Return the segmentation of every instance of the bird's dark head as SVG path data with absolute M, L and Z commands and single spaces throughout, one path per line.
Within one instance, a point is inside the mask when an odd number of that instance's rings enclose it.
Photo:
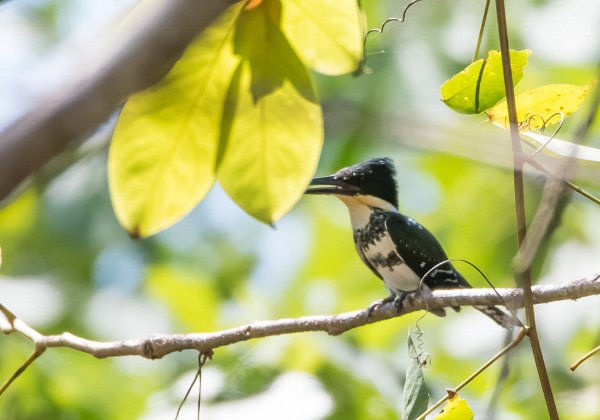
M 313 179 L 305 194 L 332 194 L 340 196 L 371 196 L 383 200 L 396 208 L 398 207 L 397 191 L 397 187 L 393 162 L 390 158 L 376 158 L 348 167 L 344 168 L 332 175 Z

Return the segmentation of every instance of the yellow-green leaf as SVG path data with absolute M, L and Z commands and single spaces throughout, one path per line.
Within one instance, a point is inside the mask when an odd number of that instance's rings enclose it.
M 476 114 L 485 111 L 505 97 L 501 53 L 497 51 L 489 51 L 487 59 L 479 59 L 445 82 L 441 88 L 442 101 L 451 108 L 459 113 Z M 510 57 L 513 80 L 515 85 L 523 78 L 523 70 L 527 63 L 531 50 L 518 51 L 510 50 Z
M 593 83 L 584 86 L 580 86 L 567 84 L 553 84 L 540 87 L 527 91 L 516 96 L 515 100 L 519 127 L 520 131 L 527 131 L 558 123 L 565 117 L 576 111 L 585 98 L 593 85 Z M 487 116 L 493 122 L 504 127 L 509 127 L 507 104 L 503 101 L 488 111 Z
M 278 0 L 264 0 L 260 5 L 242 14 L 237 25 L 235 39 L 236 51 L 244 57 L 232 80 L 224 114 L 222 143 L 223 155 L 218 172 L 218 180 L 231 198 L 249 214 L 266 223 L 272 223 L 286 213 L 301 196 L 315 170 L 323 141 L 321 110 L 308 73 L 281 31 L 279 25 L 280 10 Z
M 120 223 L 134 236 L 148 236 L 168 227 L 188 213 L 208 191 L 214 182 L 222 108 L 231 77 L 241 58 L 234 55 L 232 41 L 235 23 L 243 4 L 239 3 L 232 7 L 191 45 L 169 73 L 157 86 L 132 96 L 125 105 L 116 127 L 111 146 L 108 166 L 110 191 L 114 209 Z
M 474 413 L 465 400 L 460 397 L 458 393 L 449 391 L 451 395 L 448 401 L 445 405 L 441 412 L 434 417 L 434 420 L 470 420 L 474 418 Z
M 282 30 L 286 35 L 296 51 L 307 66 L 321 73 L 329 75 L 339 75 L 356 70 L 362 57 L 363 39 L 359 7 L 357 0 L 282 0 Z

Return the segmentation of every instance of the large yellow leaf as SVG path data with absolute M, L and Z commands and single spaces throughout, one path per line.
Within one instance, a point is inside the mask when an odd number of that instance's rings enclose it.
M 480 59 L 472 63 L 463 70 L 444 83 L 441 88 L 442 101 L 448 106 L 459 113 L 476 114 L 486 110 L 505 97 L 501 52 L 497 51 L 489 51 L 486 59 Z M 531 50 L 518 51 L 510 50 L 510 59 L 514 86 L 522 79 L 524 67 L 526 66 Z
M 309 67 L 321 73 L 329 75 L 339 75 L 356 70 L 362 57 L 363 41 L 359 8 L 357 0 L 282 0 L 282 30 L 286 35 L 297 53 L 301 56 L 303 62 Z
M 121 224 L 135 237 L 151 235 L 173 224 L 189 212 L 207 192 L 214 182 L 222 108 L 231 77 L 240 59 L 234 55 L 232 42 L 235 23 L 243 4 L 239 3 L 232 7 L 191 45 L 165 78 L 155 87 L 132 96 L 125 105 L 116 127 L 111 146 L 108 166 L 110 191 L 114 209 Z
M 589 84 L 584 86 L 580 86 L 565 84 L 552 84 L 533 89 L 517 95 L 515 99 L 517 111 L 517 118 L 519 125 L 520 131 L 527 131 L 558 123 L 565 117 L 576 111 L 593 85 Z M 487 113 L 488 118 L 493 122 L 506 128 L 509 127 L 507 105 L 505 100 L 489 110 Z
M 235 38 L 236 52 L 244 57 L 232 80 L 223 122 L 222 159 L 218 172 L 218 179 L 224 189 L 236 203 L 252 216 L 267 223 L 273 223 L 289 210 L 302 194 L 315 171 L 323 140 L 321 111 L 307 70 L 297 56 L 280 29 L 280 3 L 275 0 L 265 0 L 256 7 L 243 13 L 238 22 Z

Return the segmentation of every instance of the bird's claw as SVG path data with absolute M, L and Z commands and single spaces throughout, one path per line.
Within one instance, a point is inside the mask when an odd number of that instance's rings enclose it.
M 402 293 L 396 296 L 395 297 L 393 301 L 397 312 L 398 315 L 400 313 L 403 306 L 403 303 L 406 298 L 408 295 L 408 293 Z
M 375 310 L 388 303 L 393 302 L 398 298 L 395 294 L 390 294 L 390 295 L 382 299 L 378 300 L 374 302 L 370 305 L 369 306 L 367 310 L 367 319 L 369 319 Z
M 371 317 L 372 313 L 380 307 L 388 303 L 393 302 L 395 309 L 396 307 L 397 314 L 399 314 L 403 306 L 403 303 L 409 293 L 403 292 L 398 294 L 392 293 L 388 296 L 380 300 L 374 302 L 368 307 L 367 314 L 367 320 Z

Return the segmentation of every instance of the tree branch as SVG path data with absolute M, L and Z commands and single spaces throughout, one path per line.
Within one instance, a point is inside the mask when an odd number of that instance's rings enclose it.
M 71 85 L 61 86 L 46 102 L 39 105 L 0 133 L 0 201 L 6 199 L 13 190 L 55 156 L 59 154 L 76 138 L 88 133 L 106 120 L 129 95 L 152 85 L 165 75 L 186 47 L 201 31 L 212 23 L 233 1 L 229 0 L 168 0 L 161 3 L 135 31 L 131 31 L 118 39 L 119 44 L 114 48 L 111 54 L 98 62 L 89 72 L 85 72 L 85 66 L 75 69 Z
M 506 304 L 511 309 L 523 308 L 523 293 L 521 289 L 497 289 L 498 295 L 491 289 L 435 290 L 431 296 L 411 295 L 407 297 L 399 314 L 392 302 L 376 308 L 369 318 L 367 309 L 330 316 L 321 315 L 279 320 L 257 321 L 250 324 L 216 332 L 166 335 L 161 335 L 135 340 L 100 342 L 76 336 L 67 332 L 57 335 L 42 335 L 10 312 L 0 304 L 0 311 L 8 321 L 8 326 L 2 327 L 5 334 L 18 333 L 32 341 L 38 351 L 56 347 L 70 348 L 100 358 L 127 356 L 139 356 L 150 359 L 159 359 L 171 353 L 186 350 L 196 350 L 204 354 L 216 348 L 248 340 L 279 335 L 315 331 L 321 331 L 331 335 L 338 335 L 355 328 L 389 319 L 420 310 L 445 307 Z M 532 291 L 533 301 L 537 304 L 580 298 L 600 294 L 600 273 L 589 278 L 563 283 L 533 286 Z
M 510 58 L 509 44 L 505 5 L 504 0 L 495 0 L 502 64 L 509 123 L 513 153 L 513 174 L 518 241 L 518 249 L 522 249 L 526 236 L 526 230 L 527 222 L 525 208 L 523 169 L 524 156 L 519 133 L 514 88 Z M 530 267 L 525 267 L 523 271 L 515 273 L 517 284 L 522 287 L 524 295 L 526 319 L 529 330 L 529 339 L 534 359 L 550 418 L 554 420 L 559 418 L 553 394 L 538 335 L 533 304 L 531 271 Z

